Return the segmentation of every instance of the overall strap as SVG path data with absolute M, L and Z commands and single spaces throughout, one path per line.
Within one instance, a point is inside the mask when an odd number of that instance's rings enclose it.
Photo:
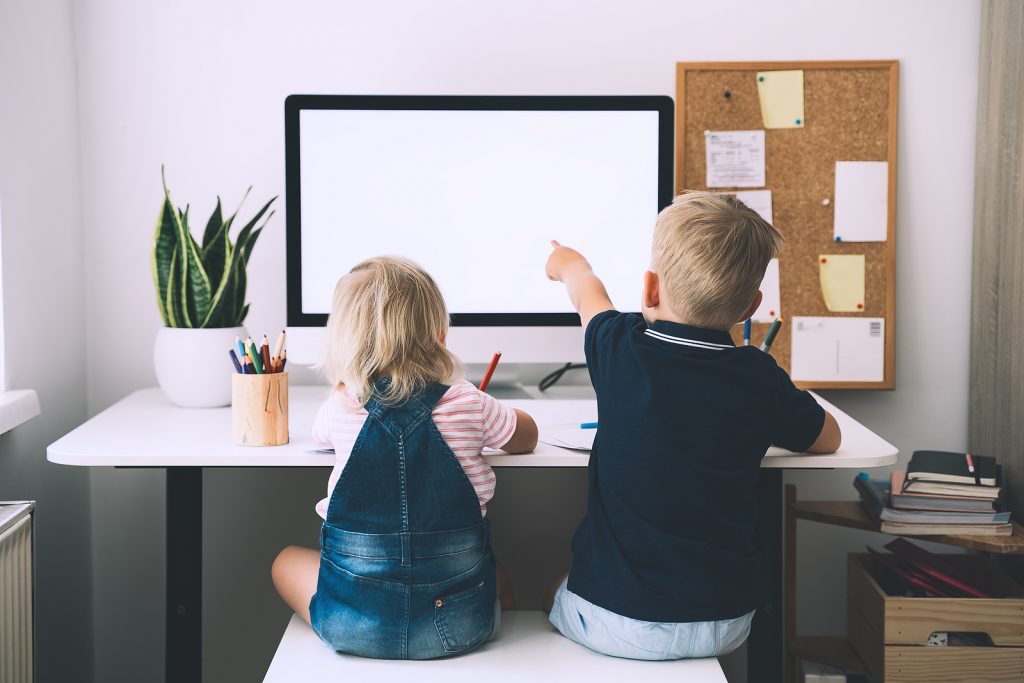
M 365 407 L 371 419 L 375 420 L 394 437 L 400 440 L 426 418 L 429 418 L 434 407 L 450 387 L 439 383 L 430 383 L 422 390 L 401 404 L 391 404 L 385 402 L 378 397 L 383 396 L 390 383 L 390 378 L 385 377 L 374 381 L 374 390 Z

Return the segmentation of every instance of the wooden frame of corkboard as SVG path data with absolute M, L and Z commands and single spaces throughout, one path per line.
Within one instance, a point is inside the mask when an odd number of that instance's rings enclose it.
M 804 70 L 804 127 L 766 130 L 766 189 L 772 190 L 773 222 L 787 240 L 780 256 L 780 288 L 783 323 L 771 351 L 781 366 L 790 370 L 790 319 L 794 316 L 845 316 L 885 318 L 884 374 L 881 382 L 836 381 L 797 382 L 802 389 L 894 389 L 895 383 L 895 221 L 898 84 L 898 61 L 737 62 L 677 62 L 676 105 L 676 191 L 706 189 L 704 132 L 710 130 L 757 130 L 763 128 L 755 74 L 759 71 Z M 888 161 L 888 227 L 886 242 L 835 242 L 833 238 L 834 174 L 835 161 L 882 161 Z M 865 254 L 865 299 L 863 313 L 832 313 L 825 306 L 820 287 L 819 256 L 825 254 Z M 751 343 L 760 343 L 769 325 L 754 323 Z M 738 328 L 732 333 L 737 343 L 741 334 Z

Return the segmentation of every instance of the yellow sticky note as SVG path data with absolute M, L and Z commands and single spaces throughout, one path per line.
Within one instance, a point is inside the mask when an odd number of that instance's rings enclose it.
M 764 129 L 792 128 L 800 128 L 804 126 L 804 90 L 803 85 L 804 75 L 802 70 L 789 70 L 787 71 L 765 71 L 757 73 L 756 77 Z
M 839 255 L 820 255 L 820 279 L 823 298 L 830 312 L 864 312 L 865 277 L 865 255 Z

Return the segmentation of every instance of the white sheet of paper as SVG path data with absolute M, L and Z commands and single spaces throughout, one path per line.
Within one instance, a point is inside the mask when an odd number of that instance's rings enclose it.
M 835 169 L 835 193 L 834 236 L 837 242 L 871 242 L 887 240 L 888 215 L 888 163 L 879 161 L 837 161 Z
M 708 188 L 725 187 L 763 187 L 765 183 L 765 130 L 749 130 L 747 131 L 705 131 L 706 163 L 706 184 Z
M 745 204 L 756 212 L 765 220 L 769 223 L 773 223 L 772 210 L 772 195 L 771 190 L 748 190 L 746 191 L 738 191 L 733 194 Z
M 792 317 L 791 342 L 791 376 L 794 381 L 880 381 L 884 380 L 885 322 L 883 318 L 829 317 L 798 317 Z
M 541 426 L 538 440 L 545 443 L 567 449 L 588 452 L 592 450 L 593 444 L 597 429 L 581 429 L 578 425 L 572 424 L 554 425 Z
M 760 286 L 762 294 L 762 301 L 752 317 L 752 322 L 763 323 L 772 323 L 777 317 L 781 317 L 780 287 L 779 270 L 779 260 L 775 258 L 770 260 L 764 277 Z

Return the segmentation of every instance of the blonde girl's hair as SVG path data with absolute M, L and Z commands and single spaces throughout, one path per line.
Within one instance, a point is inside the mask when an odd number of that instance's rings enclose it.
M 432 382 L 448 383 L 462 369 L 459 361 L 445 346 L 443 339 L 448 329 L 449 317 L 441 292 L 433 279 L 417 264 L 400 257 L 382 256 L 362 261 L 339 280 L 335 289 L 332 308 L 327 325 L 327 346 L 323 370 L 333 387 L 346 389 L 348 394 L 363 406 L 375 392 L 374 381 L 387 377 L 391 382 L 375 397 L 389 404 L 400 404 Z

